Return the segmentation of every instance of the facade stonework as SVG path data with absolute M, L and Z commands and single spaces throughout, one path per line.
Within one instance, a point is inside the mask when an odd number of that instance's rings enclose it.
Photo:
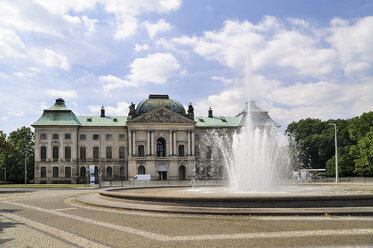
M 195 177 L 198 172 L 198 163 L 204 159 L 202 154 L 207 148 L 203 140 L 204 135 L 211 130 L 218 129 L 233 133 L 241 126 L 245 115 L 245 111 L 233 117 L 195 117 L 193 105 L 189 104 L 188 113 L 185 112 L 183 105 L 165 95 L 150 95 L 148 99 L 143 100 L 137 107 L 131 104 L 128 116 L 106 116 L 103 107 L 100 116 L 77 116 L 67 107 L 61 98 L 57 99 L 55 105 L 45 110 L 42 116 L 32 125 L 35 129 L 35 183 L 81 183 L 86 182 L 90 164 L 95 166 L 95 175 L 97 179 L 101 170 L 103 180 L 128 180 L 139 174 L 150 174 L 152 180 L 189 180 Z M 265 111 L 258 109 L 262 114 L 262 118 L 273 122 Z M 223 178 L 224 176 L 220 169 L 216 168 L 216 178 Z

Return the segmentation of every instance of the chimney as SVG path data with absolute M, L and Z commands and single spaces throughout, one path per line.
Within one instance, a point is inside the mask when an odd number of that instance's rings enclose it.
M 213 112 L 211 106 L 208 111 L 208 116 L 209 118 L 213 118 Z
M 102 106 L 101 111 L 101 116 L 99 117 L 105 117 L 105 111 L 104 106 Z

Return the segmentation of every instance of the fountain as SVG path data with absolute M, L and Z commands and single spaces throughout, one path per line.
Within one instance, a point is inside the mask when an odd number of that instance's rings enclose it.
M 277 139 L 277 126 L 272 122 L 260 127 L 253 125 L 253 117 L 252 110 L 257 108 L 252 100 L 249 107 L 244 113 L 244 126 L 231 135 L 218 133 L 213 131 L 208 139 L 212 139 L 216 147 L 222 155 L 223 160 L 228 176 L 230 184 L 230 190 L 235 191 L 255 192 L 274 191 L 273 185 L 280 182 L 279 178 L 275 176 L 279 175 L 276 165 L 278 165 L 278 157 L 279 149 Z

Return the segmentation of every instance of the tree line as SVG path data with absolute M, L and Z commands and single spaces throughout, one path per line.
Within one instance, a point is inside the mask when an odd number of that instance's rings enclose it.
M 334 126 L 329 124 L 336 124 L 338 130 L 337 134 L 338 150 L 338 162 L 339 176 L 373 176 L 373 112 L 368 112 L 356 117 L 345 120 L 340 119 L 323 121 L 319 119 L 308 118 L 289 124 L 285 132 L 289 139 L 289 150 L 292 167 L 296 169 L 304 168 L 321 169 L 326 168 L 328 176 L 335 176 L 335 161 Z
M 34 134 L 30 128 L 26 127 L 23 127 L 11 132 L 8 137 L 4 132 L 0 130 L 0 167 L 1 169 L 0 174 L 1 176 L 0 181 L 4 181 L 6 171 L 6 178 L 7 182 L 20 183 L 24 183 L 25 175 L 25 163 L 26 161 L 27 175 L 27 179 L 29 180 L 34 178 Z

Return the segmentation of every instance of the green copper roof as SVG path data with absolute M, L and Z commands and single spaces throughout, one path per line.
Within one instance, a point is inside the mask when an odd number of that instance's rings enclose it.
M 34 126 L 55 126 L 59 125 L 70 126 L 79 126 L 80 124 L 79 120 L 77 118 L 73 112 L 65 106 L 64 101 L 63 99 L 59 98 L 58 98 L 53 106 L 49 108 L 44 110 L 43 114 L 36 122 L 31 125 Z
M 124 126 L 126 125 L 127 117 L 128 116 L 107 116 L 103 117 L 97 116 L 77 116 L 78 119 L 82 126 Z
M 243 114 L 235 117 L 211 117 L 213 118 L 208 117 L 204 117 L 198 116 L 194 117 L 195 122 L 197 127 L 237 127 L 240 125 Z
M 168 95 L 149 95 L 149 98 L 141 101 L 138 105 L 137 105 L 135 113 L 137 117 L 138 116 L 152 111 L 159 108 L 164 107 L 172 111 L 185 116 L 186 114 L 185 110 L 182 104 L 176 100 L 170 99 Z

